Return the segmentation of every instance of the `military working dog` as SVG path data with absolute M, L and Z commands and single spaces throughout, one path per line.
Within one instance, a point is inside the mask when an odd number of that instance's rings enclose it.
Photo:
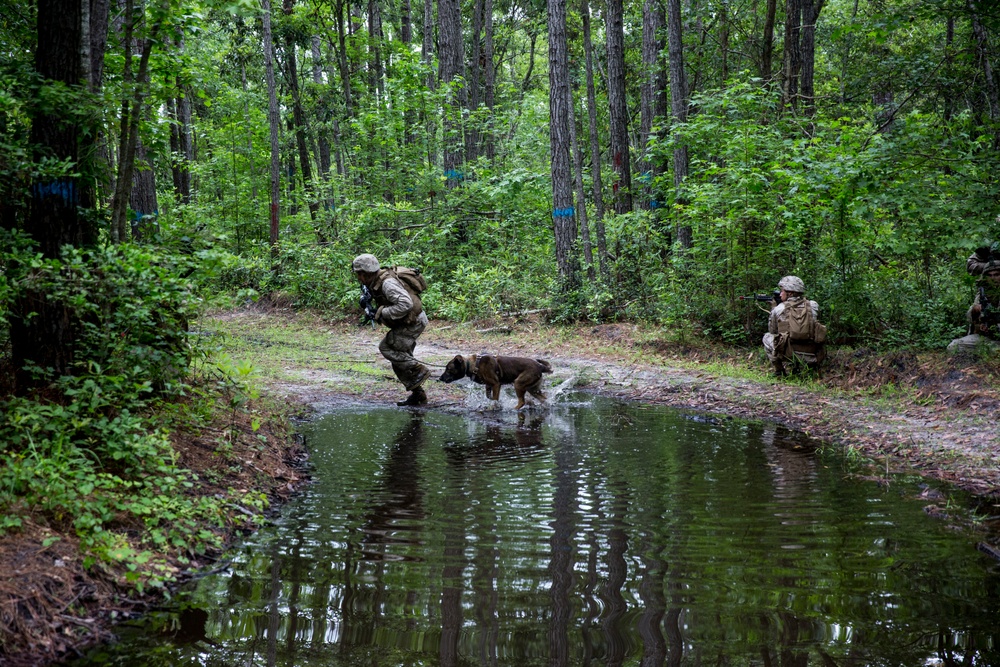
M 529 393 L 543 402 L 547 398 L 541 390 L 543 374 L 553 373 L 550 364 L 545 360 L 520 357 L 481 355 L 473 355 L 467 356 L 457 355 L 447 365 L 439 380 L 448 383 L 467 377 L 471 378 L 473 382 L 486 385 L 486 398 L 498 401 L 501 385 L 513 384 L 518 400 L 516 409 L 520 410 L 525 404 L 525 394 Z

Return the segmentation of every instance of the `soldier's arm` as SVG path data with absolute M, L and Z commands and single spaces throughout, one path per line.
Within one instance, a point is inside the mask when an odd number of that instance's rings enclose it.
M 768 332 L 772 334 L 778 334 L 778 315 L 784 310 L 784 304 L 779 304 L 773 308 L 770 313 L 768 325 Z
M 990 257 L 989 248 L 979 248 L 967 259 L 967 272 L 971 275 L 977 276 L 981 275 L 990 262 Z
M 413 303 L 409 294 L 397 279 L 388 276 L 382 284 L 382 292 L 385 298 L 388 303 L 381 308 L 380 318 L 392 320 L 398 319 L 404 316 L 411 310 Z

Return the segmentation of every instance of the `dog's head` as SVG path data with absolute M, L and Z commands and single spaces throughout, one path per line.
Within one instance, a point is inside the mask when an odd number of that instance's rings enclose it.
M 469 366 L 469 362 L 461 355 L 456 355 L 447 365 L 439 380 L 443 382 L 448 383 L 464 378 L 466 376 Z

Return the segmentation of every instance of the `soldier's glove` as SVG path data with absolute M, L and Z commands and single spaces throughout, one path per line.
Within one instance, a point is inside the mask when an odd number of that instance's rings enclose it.
M 380 305 L 376 311 L 375 316 L 374 318 L 375 322 L 382 323 L 381 321 L 383 309 L 384 307 Z

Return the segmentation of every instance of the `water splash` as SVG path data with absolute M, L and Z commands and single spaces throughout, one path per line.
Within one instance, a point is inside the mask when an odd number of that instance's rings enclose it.
M 570 376 L 558 385 L 550 389 L 546 392 L 548 397 L 546 402 L 550 404 L 554 403 L 559 396 L 574 387 L 577 381 L 579 374 L 575 372 Z

